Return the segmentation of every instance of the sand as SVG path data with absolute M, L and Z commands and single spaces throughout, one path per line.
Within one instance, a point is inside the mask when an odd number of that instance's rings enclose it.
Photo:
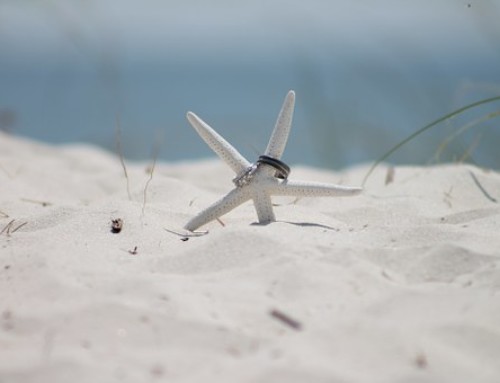
M 0 271 L 0 382 L 299 382 L 500 382 L 500 174 L 467 165 L 446 165 L 427 167 L 395 167 L 394 181 L 386 185 L 387 166 L 376 169 L 362 196 L 349 198 L 275 199 L 277 223 L 258 225 L 252 203 L 246 203 L 217 221 L 206 226 L 210 234 L 186 240 L 166 230 L 180 230 L 188 219 L 232 188 L 232 172 L 218 159 L 173 164 L 158 163 L 145 193 L 150 164 L 127 162 L 130 196 L 118 157 L 86 145 L 51 146 L 2 134 L 0 138 Z M 335 172 L 292 165 L 291 178 L 359 185 L 368 167 L 361 166 Z M 111 219 L 123 219 L 121 233 L 111 233 Z

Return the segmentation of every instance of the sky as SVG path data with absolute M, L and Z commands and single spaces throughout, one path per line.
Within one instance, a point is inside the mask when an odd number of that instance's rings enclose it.
M 210 1 L 148 0 L 139 2 L 127 0 L 82 0 L 78 1 L 44 0 L 31 1 L 3 0 L 0 4 L 1 47 L 14 57 L 51 57 L 81 49 L 105 49 L 110 46 L 120 53 L 138 57 L 164 55 L 163 49 L 174 49 L 177 55 L 198 56 L 200 51 L 209 54 L 226 53 L 228 49 L 259 54 L 284 51 L 308 45 L 314 38 L 314 45 L 337 43 L 362 48 L 373 49 L 372 44 L 389 39 L 400 46 L 418 46 L 429 51 L 456 50 L 466 44 L 480 49 L 491 44 L 492 49 L 498 36 L 497 18 L 500 6 L 495 0 L 468 1 L 444 0 L 425 2 L 401 0 L 367 1 L 338 1 L 314 0 L 309 2 L 297 1 Z

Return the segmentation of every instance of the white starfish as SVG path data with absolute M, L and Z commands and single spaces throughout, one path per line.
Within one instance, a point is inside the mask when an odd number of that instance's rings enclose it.
M 302 181 L 290 181 L 286 179 L 288 174 L 280 173 L 272 163 L 274 158 L 279 165 L 288 167 L 279 160 L 285 148 L 291 126 L 295 101 L 295 91 L 289 91 L 286 97 L 264 155 L 268 161 L 259 161 L 253 164 L 248 161 L 230 144 L 207 124 L 192 112 L 187 112 L 187 118 L 191 124 L 202 138 L 217 155 L 228 164 L 237 175 L 233 181 L 237 186 L 226 195 L 191 219 L 183 228 L 193 231 L 209 222 L 218 218 L 245 202 L 252 199 L 258 216 L 259 223 L 267 223 L 275 221 L 271 199 L 271 195 L 282 196 L 309 197 L 350 196 L 359 194 L 363 188 Z

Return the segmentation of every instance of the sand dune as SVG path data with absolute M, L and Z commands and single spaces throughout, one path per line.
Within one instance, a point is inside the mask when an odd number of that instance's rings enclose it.
M 96 148 L 81 145 L 55 147 L 0 134 L 0 252 L 0 382 L 198 382 L 500 382 L 500 233 L 500 174 L 461 164 L 430 167 L 396 167 L 393 183 L 385 184 L 386 168 L 382 166 L 371 177 L 362 196 L 349 198 L 275 199 L 277 223 L 258 226 L 251 202 L 222 217 L 225 227 L 216 221 L 206 226 L 210 234 L 186 240 L 166 230 L 180 230 L 188 219 L 232 188 L 232 173 L 218 160 L 157 165 L 145 197 L 144 188 L 149 178 L 148 163 L 127 163 L 131 200 L 119 159 Z M 337 173 L 293 165 L 291 178 L 359 185 L 368 168 L 358 167 Z M 118 235 L 110 232 L 111 219 L 122 218 L 124 227 Z

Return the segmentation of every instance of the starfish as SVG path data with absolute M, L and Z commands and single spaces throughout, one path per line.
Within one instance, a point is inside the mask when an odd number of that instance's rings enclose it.
M 216 154 L 235 172 L 236 176 L 233 180 L 236 186 L 233 190 L 191 219 L 183 228 L 193 231 L 213 220 L 217 219 L 252 198 L 256 210 L 259 222 L 263 224 L 276 221 L 270 196 L 320 197 L 341 196 L 350 196 L 359 194 L 363 188 L 312 182 L 288 180 L 289 167 L 280 160 L 285 148 L 291 126 L 295 101 L 295 91 L 289 91 L 285 99 L 264 155 L 259 157 L 258 161 L 252 164 L 247 160 L 230 144 L 204 121 L 192 112 L 187 112 L 187 119 L 201 137 Z

